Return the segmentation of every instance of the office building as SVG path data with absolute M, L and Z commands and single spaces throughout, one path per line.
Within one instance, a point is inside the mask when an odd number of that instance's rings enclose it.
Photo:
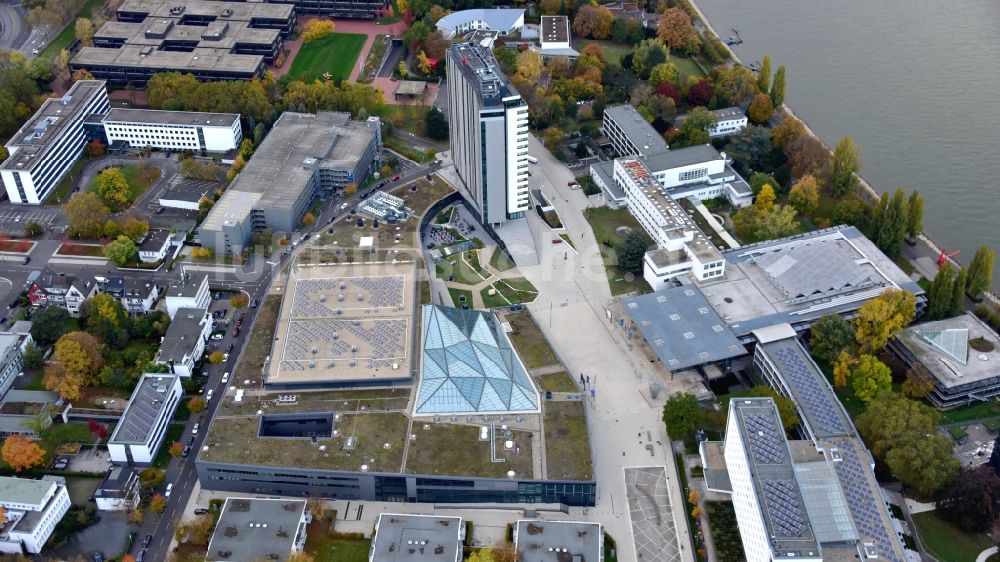
M 192 274 L 185 271 L 181 275 L 180 282 L 168 288 L 165 292 L 165 302 L 168 315 L 172 320 L 176 315 L 178 310 L 183 308 L 206 309 L 210 306 L 211 294 L 209 286 L 208 274 Z
M 518 520 L 514 529 L 514 546 L 519 562 L 601 562 L 604 558 L 604 532 L 601 524 L 594 522 L 534 520 Z
M 154 361 L 167 366 L 170 373 L 183 377 L 190 377 L 205 351 L 205 347 L 212 330 L 212 319 L 207 309 L 191 308 L 180 308 L 176 312 L 162 339 Z
M 519 32 L 524 24 L 524 10 L 508 8 L 475 8 L 450 13 L 438 20 L 436 26 L 444 38 L 449 39 L 479 30 L 497 31 L 501 36 L 507 36 Z
M 113 462 L 131 465 L 147 465 L 153 462 L 166 434 L 169 423 L 173 416 L 182 394 L 181 377 L 173 374 L 144 374 L 139 380 L 120 420 L 108 442 L 108 451 Z
M 91 135 L 108 145 L 123 143 L 134 149 L 143 149 L 147 147 L 164 150 L 224 153 L 238 148 L 243 137 L 239 114 L 233 114 L 113 108 L 108 114 L 91 116 L 85 125 Z
M 0 552 L 15 554 L 39 554 L 54 531 L 57 524 L 67 512 L 71 503 L 64 478 L 56 476 L 44 476 L 38 480 L 1 476 L 0 481 L 0 505 L 5 511 L 5 516 L 0 533 Z
M 528 106 L 503 74 L 490 51 L 478 45 L 464 43 L 453 45 L 447 52 L 451 143 L 451 152 L 456 172 L 464 187 L 464 194 L 483 223 L 487 225 L 495 225 L 521 217 L 530 208 L 528 184 Z
M 614 153 L 620 157 L 638 156 L 643 157 L 653 154 L 665 152 L 669 149 L 665 140 L 638 112 L 634 107 L 628 104 L 605 108 L 603 115 L 603 131 L 611 143 Z
M 224 504 L 207 549 L 206 562 L 248 561 L 257 559 L 279 561 L 287 560 L 292 554 L 302 552 L 307 536 L 306 529 L 311 517 L 306 511 L 305 500 L 245 498 L 228 497 Z
M 0 174 L 9 200 L 13 203 L 40 204 L 61 181 L 81 155 L 87 140 L 83 125 L 85 119 L 93 113 L 108 113 L 110 106 L 104 82 L 99 80 L 84 80 L 76 82 L 63 97 L 48 98 L 33 116 L 13 135 L 6 145 L 9 157 L 0 164 Z
M 23 372 L 23 352 L 28 343 L 32 341 L 30 334 L 21 334 L 6 332 L 0 332 L 0 398 L 4 397 L 17 376 Z
M 931 382 L 933 387 L 926 397 L 935 407 L 943 410 L 993 400 L 1000 395 L 1000 340 L 990 327 L 970 312 L 953 318 L 923 323 L 903 329 L 889 344 L 889 348 L 917 375 Z
M 381 513 L 377 519 L 368 562 L 461 562 L 466 529 L 460 517 L 428 515 Z
M 198 229 L 198 238 L 203 246 L 211 248 L 217 256 L 242 253 L 255 230 L 269 229 L 275 232 L 289 233 L 297 229 L 303 215 L 318 197 L 327 197 L 350 183 L 361 184 L 376 167 L 381 147 L 380 120 L 375 116 L 363 121 L 352 121 L 348 113 L 322 112 L 315 114 L 284 112 L 244 168 L 213 207 Z
M 193 0 L 178 4 L 170 0 L 128 0 L 116 11 L 117 21 L 108 21 L 94 32 L 93 47 L 81 47 L 70 63 L 71 71 L 84 70 L 113 84 L 142 86 L 157 72 L 175 72 L 190 73 L 200 80 L 246 80 L 262 76 L 265 64 L 272 62 L 282 50 L 283 40 L 291 33 L 296 21 L 295 6 L 280 4 Z
M 115 466 L 111 467 L 93 495 L 98 511 L 130 511 L 136 509 L 139 505 L 141 500 L 140 483 L 138 474 L 128 466 Z
M 740 132 L 748 126 L 748 118 L 740 107 L 728 107 L 712 111 L 716 118 L 716 122 L 708 128 L 708 133 L 711 138 L 735 134 Z M 680 115 L 675 118 L 673 122 L 674 127 L 681 128 L 688 115 Z
M 295 5 L 297 13 L 303 14 L 327 16 L 333 18 L 356 19 L 374 19 L 387 17 L 390 6 L 389 0 L 266 0 L 273 3 L 283 3 Z

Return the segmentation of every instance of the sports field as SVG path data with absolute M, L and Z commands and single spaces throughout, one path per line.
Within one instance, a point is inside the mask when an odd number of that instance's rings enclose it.
M 363 34 L 334 33 L 328 36 L 303 45 L 294 59 L 289 75 L 296 79 L 303 78 L 307 81 L 322 79 L 324 73 L 329 73 L 334 80 L 346 79 L 350 76 L 352 68 L 356 63 L 367 36 Z

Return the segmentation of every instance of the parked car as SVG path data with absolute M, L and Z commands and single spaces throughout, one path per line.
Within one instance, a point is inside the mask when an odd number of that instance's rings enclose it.
M 213 395 L 214 389 L 209 389 L 206 396 L 206 401 L 210 401 Z
M 164 495 L 165 497 L 169 497 L 170 496 L 172 491 L 173 485 L 172 483 L 169 483 L 166 488 Z
M 240 328 L 238 327 L 236 327 L 233 332 L 233 336 L 234 338 L 238 338 L 240 333 Z
M 223 362 L 224 362 L 228 361 L 230 353 L 224 353 L 223 356 Z
M 104 556 L 102 552 L 100 551 L 95 551 L 92 556 L 93 561 L 96 562 L 104 562 Z
M 162 214 L 165 210 L 165 208 L 164 207 L 160 207 L 156 210 L 156 214 Z
M 210 339 L 216 341 L 221 340 L 225 337 L 223 333 L 215 333 L 210 336 Z
M 563 242 L 563 239 L 561 238 L 556 238 L 551 240 L 552 244 L 559 244 Z
M 192 436 L 186 440 L 186 445 L 191 446 L 189 445 L 193 445 L 194 441 L 194 437 Z
M 142 542 L 142 548 L 145 548 L 144 549 L 149 547 L 153 539 L 153 535 L 149 534 L 147 534 L 144 538 Z
M 194 514 L 197 515 L 203 515 L 208 513 L 208 509 L 204 508 L 198 508 L 194 510 Z
M 400 175 L 395 175 L 392 179 L 392 181 L 398 181 L 400 179 Z
M 198 433 L 200 426 L 200 424 L 199 423 L 195 423 L 192 428 L 192 432 L 191 430 L 192 435 L 196 435 Z
M 251 308 L 256 309 L 258 306 L 258 301 L 259 300 L 255 299 L 252 301 Z
M 230 376 L 230 372 L 225 372 L 221 380 L 222 384 L 227 384 Z
M 187 458 L 189 455 L 191 450 L 191 446 L 186 446 L 183 451 L 182 456 L 182 458 Z
M 135 558 L 135 562 L 144 562 L 145 554 L 146 556 L 146 549 L 144 549 L 139 552 Z

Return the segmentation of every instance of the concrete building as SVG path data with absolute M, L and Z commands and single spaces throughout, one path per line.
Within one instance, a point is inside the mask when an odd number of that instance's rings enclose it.
M 388 13 L 389 4 L 388 0 L 266 0 L 275 3 L 282 2 L 294 5 L 298 14 L 312 14 L 326 16 L 333 18 L 358 19 L 373 19 L 385 17 Z
M 465 528 L 460 517 L 428 515 L 382 513 L 378 517 L 369 555 L 369 562 L 458 562 L 462 561 Z
M 382 191 L 375 191 L 372 195 L 357 205 L 358 212 L 366 214 L 375 219 L 387 222 L 390 224 L 403 221 L 412 215 L 412 211 L 406 207 L 402 198 Z
M 569 17 L 562 15 L 542 15 L 541 19 L 539 43 L 541 56 L 545 58 L 556 56 L 575 57 L 579 56 L 578 52 L 572 48 L 572 38 Z
M 36 439 L 40 437 L 38 429 L 48 429 L 52 423 L 52 417 L 51 413 L 65 410 L 65 405 L 58 394 L 50 391 L 37 391 L 9 389 L 0 401 L 0 411 L 5 412 L 0 414 L 0 437 L 6 437 L 12 435 L 22 435 L 31 439 Z M 40 412 L 45 412 L 50 415 L 42 416 L 40 428 L 33 419 Z
M 519 562 L 560 562 L 570 560 L 574 562 L 601 562 L 604 558 L 604 533 L 601 523 L 590 522 L 535 520 L 518 520 L 514 530 L 514 544 Z
M 0 478 L 0 506 L 5 509 L 6 515 L 0 535 L 0 551 L 7 553 L 22 554 L 39 554 L 54 530 L 56 525 L 70 508 L 70 500 L 65 481 L 61 476 L 44 476 L 39 480 L 35 480 L 5 476 Z
M 303 551 L 306 539 L 306 528 L 311 517 L 306 511 L 305 500 L 248 498 L 228 497 L 224 504 L 207 549 L 206 562 L 223 562 L 262 559 L 278 561 L 287 560 L 291 555 Z
M 497 31 L 502 37 L 519 32 L 524 24 L 524 10 L 508 8 L 475 8 L 450 13 L 439 20 L 436 26 L 444 38 L 451 39 L 478 30 L 484 30 Z
M 114 84 L 143 86 L 157 72 L 177 72 L 190 73 L 200 80 L 246 80 L 262 76 L 265 64 L 273 61 L 281 51 L 284 38 L 290 34 L 296 22 L 295 7 L 287 4 L 232 2 L 193 0 L 178 4 L 170 0 L 128 0 L 116 11 L 117 21 L 108 21 L 94 32 L 94 47 L 82 47 L 70 62 L 70 70 L 85 70 Z
M 83 80 L 75 83 L 63 97 L 47 99 L 38 110 L 11 138 L 5 145 L 10 156 L 0 164 L 0 174 L 9 200 L 13 203 L 40 204 L 59 183 L 82 154 L 86 141 L 83 123 L 88 116 L 95 113 L 108 113 L 110 106 L 104 82 L 99 80 Z
M 711 138 L 736 134 L 740 132 L 748 126 L 748 118 L 740 107 L 729 107 L 713 110 L 717 120 L 716 123 L 709 127 L 708 132 Z M 680 128 L 688 115 L 682 115 L 675 118 L 673 124 L 675 127 Z
M 17 376 L 23 372 L 23 350 L 31 340 L 31 335 L 2 332 L 0 336 L 0 399 L 4 396 L 10 388 Z
M 169 424 L 179 403 L 182 392 L 180 376 L 171 374 L 145 374 L 140 378 L 120 420 L 108 442 L 108 449 L 112 462 L 131 465 L 148 465 L 155 459 L 157 452 L 162 444 Z
M 704 235 L 680 205 L 664 193 L 660 184 L 656 182 L 651 172 L 638 159 L 620 158 L 614 164 L 614 180 L 624 188 L 629 210 L 657 245 L 657 249 L 646 253 L 644 260 L 643 276 L 654 290 L 662 290 L 676 277 L 687 274 L 700 281 L 722 277 L 725 273 L 725 261 L 719 251 Z
M 211 299 L 208 275 L 197 273 L 193 274 L 185 272 L 182 273 L 180 282 L 168 288 L 165 292 L 165 301 L 167 312 L 171 319 L 175 317 L 179 309 L 185 308 L 200 309 L 208 309 Z
M 191 308 L 182 308 L 177 310 L 163 338 L 154 361 L 168 366 L 169 372 L 184 377 L 191 377 L 195 367 L 204 353 L 205 347 L 212 330 L 212 319 L 207 309 Z
M 522 217 L 530 207 L 528 183 L 528 106 L 502 73 L 491 52 L 477 45 L 464 43 L 453 45 L 447 52 L 451 143 L 451 150 L 456 172 L 463 185 L 465 196 L 484 224 L 494 225 Z
M 28 289 L 28 297 L 33 307 L 40 308 L 48 306 L 57 306 L 65 309 L 73 316 L 78 316 L 82 302 L 98 293 L 99 285 L 93 277 L 81 277 L 45 272 L 38 276 L 36 280 L 31 282 Z
M 664 139 L 638 112 L 633 106 L 627 104 L 605 108 L 603 115 L 603 131 L 608 138 L 616 155 L 620 157 L 636 156 L 643 157 L 668 151 L 669 147 Z
M 112 466 L 94 493 L 94 500 L 99 511 L 130 511 L 136 509 L 140 503 L 141 499 L 139 478 L 137 473 L 128 466 Z
M 139 260 L 145 263 L 154 263 L 165 259 L 171 244 L 172 236 L 170 232 L 162 230 L 153 230 L 146 235 L 138 245 L 138 250 Z
M 133 109 L 114 108 L 106 115 L 97 115 L 88 120 L 87 128 L 106 144 L 110 145 L 116 142 L 123 142 L 136 149 L 150 147 L 158 149 L 182 151 L 187 150 L 195 152 L 203 151 L 224 153 L 238 148 L 243 137 L 239 114 L 233 114 Z
M 974 402 L 988 401 L 1000 396 L 1000 341 L 994 331 L 970 312 L 953 318 L 924 323 L 906 328 L 890 342 L 889 347 L 910 369 L 933 383 L 933 387 L 926 397 L 938 409 L 949 409 L 970 404 Z
M 311 114 L 284 112 L 244 168 L 217 202 L 198 229 L 198 236 L 202 245 L 213 249 L 216 255 L 238 254 L 243 251 L 254 231 L 265 229 L 287 233 L 296 230 L 303 215 L 318 197 L 326 197 L 350 183 L 361 184 L 376 167 L 381 147 L 380 121 L 376 116 L 363 121 L 352 121 L 348 113 L 322 112 Z

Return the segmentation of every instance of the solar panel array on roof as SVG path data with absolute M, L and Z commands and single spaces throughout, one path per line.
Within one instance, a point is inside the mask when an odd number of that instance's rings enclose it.
M 117 430 L 113 440 L 123 442 L 144 442 L 147 436 L 154 426 L 158 416 L 165 406 L 165 401 L 169 390 L 168 379 L 152 378 L 145 378 L 140 380 L 140 387 L 137 394 L 133 397 L 120 423 L 123 424 Z
M 892 562 L 901 562 L 894 547 L 895 538 L 889 536 L 881 513 L 878 506 L 883 500 L 873 492 L 871 484 L 863 468 L 862 463 L 854 444 L 850 440 L 842 439 L 834 442 L 837 446 L 842 460 L 835 463 L 836 471 L 847 499 L 851 514 L 859 532 L 871 538 L 881 557 Z
M 763 485 L 765 507 L 772 522 L 772 530 L 776 535 L 784 537 L 799 537 L 806 531 L 806 520 L 803 508 L 799 500 L 799 495 L 791 481 L 785 480 L 764 480 Z
M 755 461 L 760 464 L 782 464 L 785 460 L 785 445 L 771 415 L 763 414 L 746 414 L 744 418 L 750 441 L 750 448 Z
M 829 393 L 824 390 L 817 379 L 818 374 L 806 364 L 795 350 L 787 347 L 781 347 L 773 354 L 774 358 L 781 366 L 786 379 L 785 383 L 796 387 L 796 394 L 799 400 L 799 406 L 808 408 L 811 420 L 819 427 L 813 429 L 832 435 L 848 433 L 831 400 Z

